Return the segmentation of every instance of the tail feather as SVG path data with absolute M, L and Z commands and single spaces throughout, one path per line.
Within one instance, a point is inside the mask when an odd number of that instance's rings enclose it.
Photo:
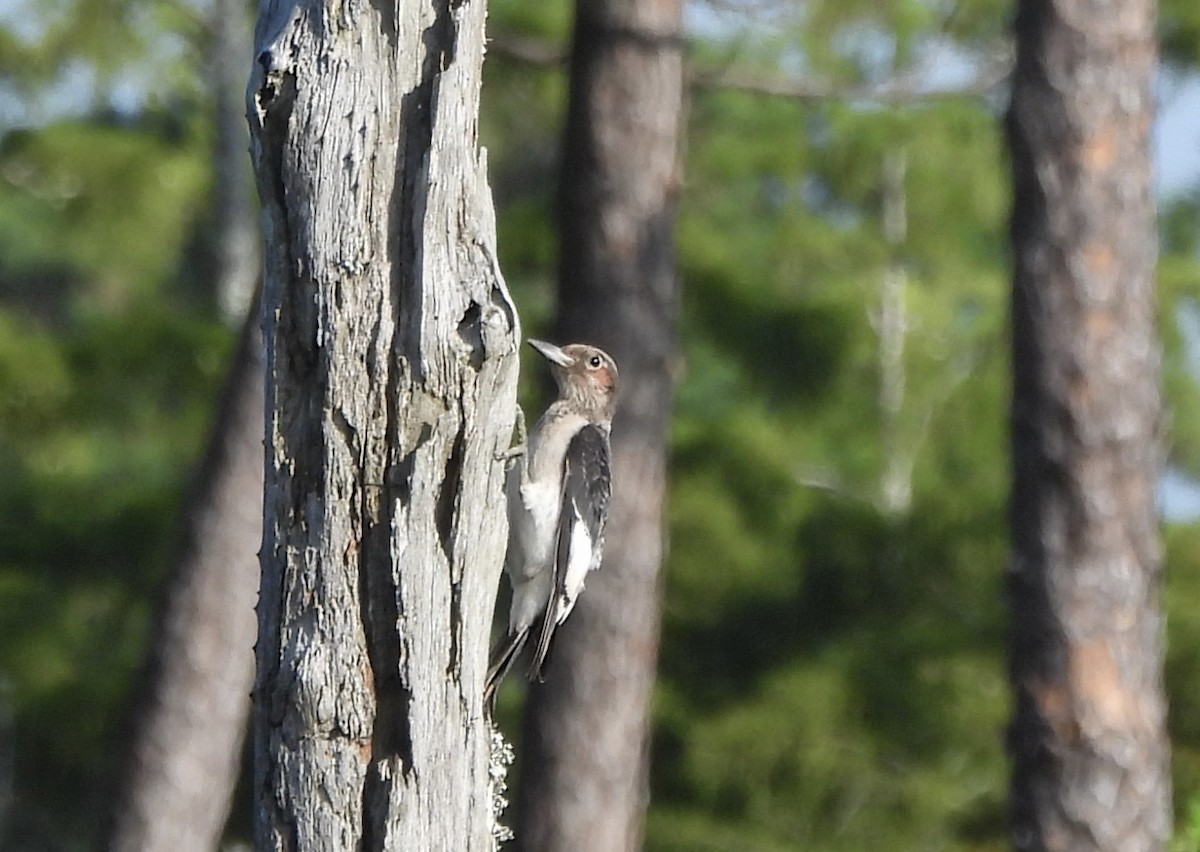
M 561 611 L 553 595 L 544 612 L 537 644 L 535 650 L 534 657 L 529 669 L 528 676 L 531 681 L 542 682 L 544 667 L 549 653 L 551 641 L 560 620 L 555 615 Z
M 489 709 L 494 707 L 495 696 L 500 684 L 512 667 L 523 648 L 529 636 L 529 628 L 524 628 L 500 641 L 493 651 L 485 684 L 484 697 L 485 704 Z

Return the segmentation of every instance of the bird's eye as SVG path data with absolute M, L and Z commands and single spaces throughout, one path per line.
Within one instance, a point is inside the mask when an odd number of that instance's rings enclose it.
M 596 355 L 593 355 L 588 362 L 591 368 L 599 368 L 602 362 L 600 357 Z

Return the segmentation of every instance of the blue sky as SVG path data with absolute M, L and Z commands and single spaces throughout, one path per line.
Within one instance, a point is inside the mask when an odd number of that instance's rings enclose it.
M 1196 189 L 1200 179 L 1200 74 L 1193 74 L 1183 78 L 1164 73 L 1159 85 L 1159 112 L 1154 131 L 1154 151 L 1157 174 L 1157 186 L 1160 196 Z
M 1164 73 L 1159 85 L 1159 109 L 1153 136 L 1157 189 L 1161 197 L 1200 190 L 1200 73 L 1183 78 Z M 1165 518 L 1176 521 L 1192 521 L 1200 519 L 1200 484 L 1175 471 L 1168 470 L 1160 485 L 1159 500 Z

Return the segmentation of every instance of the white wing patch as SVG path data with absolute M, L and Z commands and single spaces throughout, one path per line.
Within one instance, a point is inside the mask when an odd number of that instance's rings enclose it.
M 571 612 L 579 595 L 583 591 L 587 574 L 592 566 L 594 552 L 592 539 L 587 526 L 583 521 L 576 505 L 572 503 L 574 514 L 570 539 L 569 552 L 561 595 L 556 603 L 560 610 L 556 614 L 556 623 L 561 624 Z

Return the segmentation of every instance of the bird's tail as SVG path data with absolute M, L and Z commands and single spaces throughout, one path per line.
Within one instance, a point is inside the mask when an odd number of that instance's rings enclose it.
M 512 667 L 523 648 L 529 636 L 529 627 L 521 629 L 501 640 L 492 652 L 484 690 L 484 701 L 489 710 L 494 709 L 495 696 L 499 686 L 502 681 Z

